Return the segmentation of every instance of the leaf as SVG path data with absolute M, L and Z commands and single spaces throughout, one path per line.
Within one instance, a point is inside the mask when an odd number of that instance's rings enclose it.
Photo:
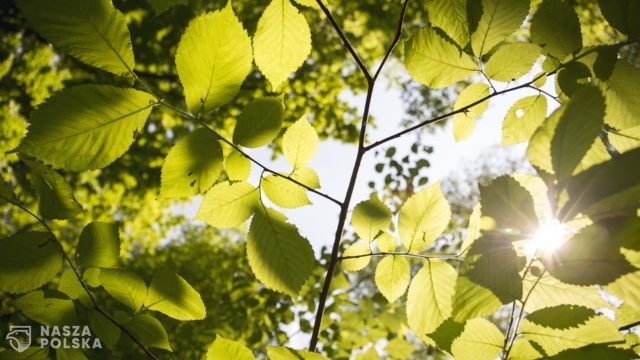
M 458 323 L 449 318 L 440 325 L 435 332 L 428 334 L 429 338 L 433 339 L 439 348 L 451 354 L 451 346 L 454 340 L 459 337 L 462 333 L 464 329 L 465 325 L 464 323 Z
M 397 337 L 388 342 L 384 349 L 384 351 L 388 354 L 390 358 L 395 359 L 409 359 L 414 351 L 414 345 L 402 337 Z
M 558 305 L 560 306 L 549 307 L 538 310 L 527 315 L 526 318 L 529 322 L 549 328 L 560 329 L 565 329 L 579 326 L 585 323 L 589 319 L 596 316 L 596 312 L 592 309 L 586 307 L 571 305 Z
M 315 154 L 318 146 L 318 136 L 314 128 L 309 123 L 305 115 L 289 127 L 283 136 L 282 143 L 282 149 L 285 157 L 294 170 L 305 167 Z
M 511 229 L 526 233 L 534 233 L 538 227 L 538 222 L 533 200 L 531 195 L 526 188 L 521 185 L 517 180 L 510 176 L 502 176 L 495 179 L 487 186 L 480 186 L 481 211 L 483 217 L 489 217 L 493 219 L 499 229 Z
M 185 4 L 185 0 L 148 0 L 146 1 L 150 4 L 153 9 L 155 14 L 158 15 L 164 12 L 177 5 Z
M 601 130 L 605 111 L 604 97 L 596 87 L 584 87 L 574 95 L 560 119 L 551 142 L 551 152 L 553 168 L 560 182 L 571 175 L 576 167 L 594 142 Z
M 121 330 L 103 315 L 94 310 L 90 310 L 88 313 L 88 321 L 91 328 L 92 333 L 101 340 L 101 342 L 105 344 L 110 347 L 115 347 L 119 340 L 121 335 Z
M 613 71 L 610 77 L 603 87 L 606 100 L 606 108 L 605 123 L 617 129 L 626 129 L 638 126 L 640 125 L 640 99 L 637 95 L 637 85 L 640 81 L 640 70 L 633 65 L 624 60 L 619 60 L 615 66 Z
M 542 260 L 550 274 L 565 283 L 582 285 L 607 284 L 623 275 L 637 270 L 628 262 L 620 252 L 620 248 L 627 234 L 625 228 L 627 219 L 612 218 L 614 219 L 606 219 L 583 228 L 566 242 L 549 257 L 543 258 Z
M 557 279 L 545 272 L 541 277 L 528 274 L 523 281 L 523 293 L 527 293 L 531 292 L 525 308 L 526 311 L 532 312 L 543 308 L 569 304 L 582 306 L 594 309 L 602 308 L 608 306 L 594 286 L 581 286 L 566 284 L 561 282 Z M 535 283 L 535 292 L 531 290 Z
M 242 181 L 233 183 L 223 182 L 215 185 L 205 194 L 199 209 L 195 217 L 196 220 L 201 220 L 212 226 L 219 228 L 230 228 L 239 225 L 248 219 L 254 212 L 259 205 L 260 197 L 259 190 L 247 182 Z
M 145 345 L 149 347 L 168 350 L 168 351 L 172 351 L 172 349 L 168 339 L 168 336 L 161 322 L 150 315 L 146 314 L 136 314 L 127 324 L 127 328 Z
M 159 268 L 155 273 L 149 287 L 147 296 L 144 305 L 147 309 L 158 311 L 168 316 L 178 320 L 197 320 L 204 319 L 206 315 L 206 310 L 199 293 L 189 285 L 189 283 L 176 273 L 166 268 Z
M 418 337 L 422 338 L 427 334 L 431 333 L 437 330 L 442 323 L 452 315 L 452 299 L 455 289 L 457 274 L 456 270 L 450 265 L 441 261 L 427 261 L 422 268 L 412 279 L 407 295 L 406 312 L 409 326 Z
M 320 188 L 320 180 L 317 173 L 313 169 L 306 167 L 297 169 L 292 173 L 290 177 L 295 180 L 311 188 L 316 189 Z
M 608 132 L 608 138 L 609 142 L 619 153 L 623 153 L 636 148 L 640 147 L 640 126 L 630 128 L 626 129 L 616 132 Z
M 545 121 L 539 126 L 530 139 L 527 151 L 528 158 L 532 165 L 539 171 L 543 171 L 549 174 L 553 174 L 554 172 L 551 156 L 551 141 L 555 133 L 555 130 L 563 114 L 566 109 L 566 105 L 560 107 Z
M 303 15 L 293 6 L 289 0 L 272 0 L 260 17 L 253 39 L 253 48 L 256 65 L 269 81 L 274 90 L 278 89 L 291 73 L 297 70 L 305 61 L 311 51 L 311 36 L 309 26 Z
M 147 287 L 145 282 L 137 275 L 129 270 L 121 269 L 102 269 L 100 273 L 100 282 L 106 291 L 117 300 L 131 309 L 135 312 L 139 311 L 141 307 L 144 303 L 147 295 Z
M 632 273 L 626 274 L 605 286 L 604 288 L 606 292 L 611 294 L 624 301 L 624 304 L 631 305 L 636 308 L 640 308 L 640 270 Z
M 208 347 L 206 356 L 206 360 L 254 360 L 255 358 L 251 351 L 244 345 L 236 341 L 229 340 L 217 335 L 215 340 Z
M 547 107 L 547 100 L 545 96 L 540 95 L 526 97 L 518 100 L 508 111 L 505 117 L 502 128 L 502 145 L 509 145 L 521 143 L 527 141 L 531 138 L 538 127 L 542 124 L 546 117 Z
M 411 76 L 415 80 L 427 86 L 434 88 L 442 88 L 451 85 L 472 75 L 478 70 L 478 66 L 470 56 L 460 51 L 456 45 L 450 42 L 439 34 L 433 28 L 426 27 L 414 34 L 407 42 L 405 46 L 405 65 Z
M 124 154 L 133 142 L 137 133 L 141 131 L 155 103 L 152 96 L 144 92 L 129 88 L 121 88 L 105 85 L 80 85 L 67 88 L 55 94 L 33 112 L 28 133 L 20 145 L 20 150 L 58 168 L 74 171 L 82 171 L 102 168 L 108 165 Z
M 295 208 L 311 204 L 307 194 L 307 190 L 303 187 L 283 177 L 275 175 L 270 175 L 262 179 L 261 184 L 261 188 L 270 200 L 275 204 L 283 208 Z
M 109 0 L 66 0 L 55 2 L 44 0 L 26 0 L 16 3 L 34 29 L 58 48 L 66 52 L 87 64 L 118 75 L 128 74 L 135 66 L 133 50 L 125 16 L 114 7 Z
M 580 360 L 588 358 L 614 360 L 624 360 L 636 358 L 637 354 L 633 350 L 610 347 L 605 344 L 590 344 L 581 348 L 565 350 L 549 358 L 551 360 Z
M 375 271 L 375 284 L 388 301 L 391 303 L 403 295 L 409 285 L 410 275 L 410 269 L 409 262 L 403 256 L 385 256 L 378 264 Z
M 250 160 L 243 155 L 239 151 L 233 150 L 227 157 L 225 161 L 225 168 L 228 178 L 233 181 L 246 181 L 250 175 L 251 169 L 251 164 Z
M 481 228 L 482 224 L 481 217 L 481 204 L 477 203 L 474 207 L 469 217 L 469 221 L 467 229 L 465 238 L 460 246 L 460 254 L 464 254 L 469 248 L 474 241 L 481 237 Z
M 352 216 L 352 224 L 356 232 L 360 238 L 370 243 L 377 236 L 379 232 L 387 229 L 391 224 L 391 210 L 378 198 L 376 194 L 372 194 L 369 200 L 362 201 L 355 206 Z
M 488 99 L 470 108 L 453 116 L 454 136 L 456 141 L 461 141 L 467 139 L 472 133 L 475 125 L 474 121 L 486 111 L 489 105 Z M 469 86 L 462 91 L 457 98 L 454 104 L 454 111 L 461 109 L 489 96 L 490 92 L 489 86 L 483 83 L 476 83 Z
M 460 336 L 454 340 L 451 346 L 451 352 L 455 358 L 464 359 L 495 359 L 499 354 L 503 346 L 504 338 L 500 330 L 492 323 L 485 319 L 472 319 L 466 323 L 464 330 Z
M 582 47 L 582 37 L 579 19 L 572 6 L 560 0 L 544 0 L 539 6 L 531 21 L 531 36 L 532 42 L 536 43 L 542 47 L 542 51 L 560 60 Z
M 87 294 L 76 276 L 75 272 L 71 269 L 68 269 L 61 275 L 57 290 L 66 295 L 71 299 L 88 298 Z
M 485 67 L 485 72 L 488 77 L 495 80 L 503 82 L 513 81 L 527 74 L 531 69 L 540 55 L 540 49 L 537 45 L 528 43 L 511 43 L 500 46 L 490 58 Z
M 56 360 L 86 360 L 88 359 L 85 355 L 83 351 L 81 349 L 67 348 L 60 347 L 55 350 L 56 354 Z
M 26 294 L 15 300 L 15 305 L 24 315 L 33 320 L 46 326 L 55 326 L 74 325 L 78 324 L 78 319 L 76 315 L 76 310 L 72 300 L 50 297 L 45 297 L 45 293 L 40 290 Z
M 510 353 L 510 359 L 517 360 L 530 360 L 542 358 L 542 354 L 533 346 L 531 342 L 523 338 L 517 338 L 513 343 Z
M 31 171 L 30 173 L 32 182 L 40 197 L 39 202 L 39 213 L 46 219 L 72 219 L 82 211 L 82 207 L 75 199 L 72 188 L 62 175 L 38 162 L 22 158 L 22 159 L 29 167 Z
M 190 22 L 181 38 L 177 48 L 175 61 L 178 75 L 183 86 L 188 109 L 193 113 L 212 111 L 230 101 L 237 95 L 244 80 L 252 69 L 252 50 L 249 35 L 234 13 L 230 1 L 223 10 L 204 13 Z
M 621 32 L 629 35 L 633 38 L 639 35 L 636 19 L 640 16 L 640 8 L 635 0 L 625 0 L 611 1 L 597 0 L 602 14 L 609 24 Z
M 436 0 L 431 0 L 426 2 L 426 6 L 429 18 L 429 22 L 434 26 L 440 28 L 445 33 L 458 45 L 463 48 L 469 40 L 469 33 L 467 15 L 467 0 L 440 1 Z
M 222 162 L 223 158 L 222 150 L 216 136 L 203 127 L 189 134 L 184 138 L 179 140 L 170 150 L 162 167 L 160 192 L 163 197 L 172 198 L 186 197 L 205 192 L 213 185 L 220 174 L 223 166 Z
M 247 238 L 247 255 L 251 268 L 258 279 L 268 288 L 295 297 L 300 291 L 302 286 L 311 274 L 315 263 L 313 250 L 308 240 L 302 237 L 295 226 L 286 222 L 286 217 L 273 209 L 266 209 L 256 213 L 252 221 Z
M 343 253 L 342 256 L 343 259 L 341 263 L 344 270 L 349 271 L 356 272 L 361 270 L 367 266 L 370 262 L 372 256 L 363 256 L 355 258 L 349 259 L 344 259 L 348 257 L 372 254 L 369 245 L 363 242 L 358 242 L 348 247 Z
M 114 223 L 92 222 L 85 226 L 81 233 L 76 252 L 77 260 L 78 265 L 89 267 L 91 266 L 98 267 L 113 267 L 117 265 L 120 251 L 120 241 L 117 227 Z
M 22 232 L 0 240 L 0 290 L 12 293 L 24 293 L 38 288 L 51 280 L 60 270 L 62 266 L 62 256 L 59 246 L 49 234 L 42 232 Z
M 584 85 L 588 85 L 591 81 L 592 74 L 590 69 L 584 64 L 580 62 L 570 62 L 559 71 L 557 77 L 557 87 L 560 88 L 555 90 L 561 95 L 565 95 L 572 98 L 576 92 L 581 89 Z
M 238 118 L 236 126 L 233 136 L 233 143 L 252 148 L 263 146 L 271 141 L 276 137 L 280 130 L 282 123 L 284 109 L 280 100 L 270 97 L 254 99 L 253 101 L 247 104 Z
M 508 1 L 500 0 L 482 0 L 482 13 L 475 31 L 471 36 L 471 46 L 473 53 L 479 57 L 490 52 L 493 47 L 505 40 L 505 38 L 519 29 L 529 12 L 530 0 L 512 0 Z
M 388 233 L 386 232 L 382 232 L 376 239 L 376 243 L 378 248 L 380 252 L 392 252 L 396 250 L 396 238 Z
M 319 354 L 312 352 L 304 350 L 295 350 L 291 348 L 282 346 L 278 347 L 267 347 L 267 354 L 270 360 L 322 360 L 326 358 Z
M 0 175 L 0 205 L 4 205 L 5 201 L 8 200 L 13 200 L 15 196 L 11 187 Z
M 449 222 L 451 212 L 449 204 L 443 194 L 439 182 L 431 186 L 423 189 L 411 196 L 402 207 L 399 212 L 398 229 L 401 240 L 404 246 L 412 253 L 417 253 L 423 250 L 433 243 L 446 228 Z

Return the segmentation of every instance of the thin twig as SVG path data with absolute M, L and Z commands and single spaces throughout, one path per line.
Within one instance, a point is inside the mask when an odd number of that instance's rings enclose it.
M 554 96 L 548 92 L 542 89 L 531 84 L 528 87 L 537 91 L 551 98 L 557 102 L 558 104 L 562 105 L 562 102 L 559 100 L 557 96 Z
M 340 256 L 339 259 L 340 260 L 354 259 L 366 257 L 383 256 L 401 256 L 418 258 L 428 260 L 436 259 L 439 260 L 447 260 L 462 261 L 464 260 L 455 255 L 428 254 L 419 254 L 403 252 L 379 252 L 375 253 L 363 254 L 358 255 L 346 256 Z
M 640 325 L 640 320 L 635 322 L 634 322 L 627 325 L 622 326 L 617 330 L 622 331 L 626 331 L 631 329 L 635 327 Z

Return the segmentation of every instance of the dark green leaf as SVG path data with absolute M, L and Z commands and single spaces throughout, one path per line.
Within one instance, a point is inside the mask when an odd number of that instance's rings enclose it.
M 598 0 L 598 1 L 602 14 L 609 23 L 610 24 L 619 31 L 632 37 L 638 37 L 640 34 L 637 24 L 637 20 L 640 16 L 640 7 L 637 1 L 633 0 Z
M 580 24 L 578 17 L 571 5 L 560 0 L 544 0 L 531 20 L 531 37 L 532 41 L 540 45 L 544 52 L 560 60 L 564 59 L 567 55 L 581 48 L 582 44 L 582 38 Z
M 70 219 L 74 217 L 82 211 L 82 207 L 78 203 L 74 197 L 72 188 L 60 174 L 38 162 L 23 158 L 23 161 L 28 165 L 31 170 L 31 179 L 40 197 L 39 202 L 39 210 L 41 215 L 46 219 Z
M 18 298 L 15 302 L 16 306 L 21 310 L 24 315 L 35 321 L 44 325 L 51 326 L 78 325 L 78 321 L 74 304 L 72 300 L 57 298 L 48 296 L 46 297 L 44 291 L 35 291 Z
M 123 269 L 102 269 L 100 272 L 100 283 L 108 293 L 121 303 L 127 306 L 135 312 L 139 311 L 145 300 L 147 293 L 147 287 L 145 282 L 133 272 Z
M 553 356 L 546 358 L 550 360 L 574 360 L 595 359 L 618 360 L 625 360 L 637 358 L 637 354 L 633 350 L 610 347 L 605 344 L 591 344 L 581 348 L 565 350 Z
M 590 318 L 596 315 L 596 312 L 592 309 L 586 307 L 574 305 L 559 305 L 557 306 L 544 308 L 531 313 L 526 316 L 527 319 L 533 323 L 547 327 L 559 329 L 564 329 L 581 325 L 585 323 Z
M 171 345 L 170 345 L 167 334 L 161 322 L 150 315 L 146 314 L 138 314 L 132 318 L 126 326 L 143 344 L 149 347 L 163 349 L 170 351 L 172 351 Z
M 591 76 L 591 73 L 588 67 L 584 64 L 580 62 L 572 62 L 559 71 L 557 81 L 560 88 L 565 95 L 571 97 L 586 84 L 588 84 Z
M 451 346 L 454 340 L 461 335 L 464 329 L 465 325 L 464 323 L 459 323 L 455 322 L 451 317 L 442 323 L 433 333 L 427 334 L 427 336 L 434 340 L 438 347 L 450 353 L 451 351 Z
M 533 233 L 537 228 L 538 224 L 533 201 L 531 195 L 526 188 L 513 178 L 509 176 L 502 176 L 492 181 L 488 186 L 480 186 L 480 192 L 482 216 L 489 217 L 493 219 L 499 229 L 516 229 L 522 232 L 526 232 Z

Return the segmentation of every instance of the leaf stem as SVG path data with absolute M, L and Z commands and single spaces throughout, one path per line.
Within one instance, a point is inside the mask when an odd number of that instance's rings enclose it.
M 346 256 L 340 256 L 339 260 L 355 259 L 364 257 L 385 256 L 401 256 L 417 258 L 428 260 L 434 259 L 445 260 L 464 261 L 460 257 L 456 255 L 436 254 L 417 254 L 405 252 L 379 252 L 375 253 L 363 254 L 358 255 Z

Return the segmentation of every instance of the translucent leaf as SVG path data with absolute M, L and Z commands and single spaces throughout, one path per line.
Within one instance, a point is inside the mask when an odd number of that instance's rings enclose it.
M 376 194 L 372 194 L 369 200 L 366 200 L 357 204 L 354 209 L 352 217 L 352 224 L 356 232 L 360 238 L 370 243 L 379 232 L 387 229 L 391 224 L 391 210 L 378 198 Z
M 606 107 L 605 122 L 609 125 L 620 130 L 635 127 L 640 125 L 640 98 L 637 94 L 637 84 L 640 83 L 640 70 L 633 65 L 624 60 L 619 60 L 615 66 L 613 72 L 607 82 L 604 84 L 603 89 L 606 99 Z
M 555 133 L 555 129 L 567 106 L 561 106 L 545 121 L 539 126 L 530 139 L 527 151 L 527 156 L 532 165 L 538 169 L 550 174 L 554 173 L 551 156 L 551 141 Z
M 453 129 L 455 140 L 460 141 L 467 139 L 472 134 L 475 124 L 475 120 L 483 114 L 487 109 L 490 101 L 486 100 L 464 111 L 453 116 Z M 454 110 L 458 110 L 470 105 L 479 100 L 490 95 L 490 90 L 489 86 L 483 83 L 475 83 L 464 89 L 457 98 L 454 104 Z
M 100 282 L 106 291 L 117 300 L 131 309 L 136 313 L 144 303 L 147 295 L 147 287 L 145 282 L 137 275 L 129 270 L 121 269 L 102 269 L 100 273 Z
M 603 163 L 611 159 L 611 156 L 608 151 L 605 144 L 600 137 L 597 137 L 580 162 L 573 171 L 572 175 L 576 175 L 590 168 L 595 165 Z
M 0 205 L 4 204 L 6 200 L 6 199 L 10 200 L 14 199 L 14 196 L 13 191 L 10 185 L 0 176 Z
M 481 204 L 479 203 L 475 205 L 469 218 L 469 223 L 467 229 L 466 235 L 460 248 L 460 253 L 462 254 L 466 252 L 470 247 L 474 241 L 481 237 Z
M 461 335 L 453 341 L 451 348 L 453 354 L 455 358 L 463 359 L 492 360 L 498 356 L 502 349 L 504 338 L 500 330 L 492 323 L 484 319 L 474 319 L 467 322 Z
M 440 1 L 434 0 L 426 1 L 427 13 L 428 11 L 429 21 L 432 25 L 441 29 L 462 48 L 469 42 L 469 33 L 467 15 L 467 0 Z
M 342 260 L 342 266 L 344 270 L 356 272 L 361 270 L 367 266 L 370 262 L 372 256 L 362 256 L 355 258 Z M 365 255 L 371 254 L 371 249 L 370 251 L 369 245 L 363 242 L 359 242 L 350 246 L 343 252 L 342 257 L 347 257 Z
M 567 97 L 571 97 L 586 84 L 590 82 L 592 74 L 589 68 L 584 64 L 580 62 L 570 62 L 559 71 L 557 77 L 556 92 L 561 95 L 566 95 Z
M 452 299 L 455 289 L 457 274 L 456 270 L 450 265 L 444 262 L 435 260 L 433 261 L 427 261 L 422 268 L 413 278 L 409 287 L 406 306 L 407 318 L 409 326 L 418 337 L 423 338 L 426 334 L 434 332 L 443 322 L 451 316 L 452 312 Z
M 215 340 L 208 347 L 206 356 L 206 360 L 254 360 L 255 358 L 251 351 L 244 345 L 236 341 L 229 340 L 217 335 Z
M 579 19 L 572 6 L 560 0 L 544 0 L 539 6 L 531 21 L 531 36 L 532 42 L 539 44 L 542 48 L 543 52 L 561 60 L 571 53 L 582 47 L 582 37 Z
M 389 341 L 383 350 L 388 353 L 390 358 L 395 359 L 410 359 L 413 352 L 414 352 L 414 348 L 413 344 L 401 337 L 398 337 Z
M 125 16 L 113 7 L 109 0 L 66 0 L 59 2 L 54 2 L 47 0 L 25 0 L 17 3 L 23 14 L 36 31 L 60 49 L 70 54 L 85 63 L 118 75 L 124 75 L 134 68 L 134 56 L 130 37 Z
M 490 52 L 493 47 L 505 40 L 505 38 L 519 29 L 529 12 L 530 0 L 513 0 L 509 1 L 495 0 L 482 0 L 482 13 L 477 26 L 471 37 L 471 46 L 474 54 L 479 57 Z
M 266 287 L 286 294 L 295 297 L 311 274 L 315 263 L 313 250 L 308 240 L 302 237 L 295 226 L 286 222 L 286 217 L 275 210 L 269 209 L 262 211 L 258 211 L 252 220 L 247 239 L 247 254 L 250 266 L 256 276 Z
M 610 143 L 619 153 L 623 153 L 636 148 L 640 147 L 640 126 L 635 127 L 626 129 L 616 132 L 608 132 L 608 139 Z
M 409 263 L 404 256 L 385 256 L 378 264 L 375 271 L 375 283 L 379 290 L 384 296 L 391 303 L 403 295 L 409 284 L 410 276 L 410 268 Z
M 492 79 L 503 82 L 509 82 L 520 78 L 528 73 L 540 55 L 540 49 L 537 45 L 528 43 L 510 43 L 499 47 L 487 62 L 484 70 L 487 76 Z
M 96 267 L 90 267 L 86 269 L 85 269 L 83 273 L 82 274 L 82 278 L 85 283 L 89 286 L 92 287 L 98 287 L 101 285 L 100 282 L 100 275 L 101 269 Z
M 285 157 L 294 170 L 305 167 L 315 154 L 317 150 L 318 142 L 318 136 L 314 128 L 309 123 L 305 115 L 289 127 L 283 136 L 282 143 L 282 149 Z
M 259 190 L 247 182 L 242 181 L 233 183 L 225 182 L 217 184 L 213 187 L 205 194 L 195 219 L 204 221 L 212 226 L 220 228 L 229 228 L 240 224 L 247 220 L 254 212 L 259 205 L 260 197 Z
M 275 204 L 283 208 L 295 208 L 311 204 L 307 194 L 307 190 L 303 187 L 283 177 L 275 175 L 270 175 L 262 179 L 261 184 L 261 188 L 270 200 Z
M 437 345 L 440 349 L 446 351 L 447 353 L 451 353 L 451 346 L 454 340 L 459 337 L 462 333 L 464 329 L 465 325 L 464 323 L 458 323 L 449 318 L 442 323 L 435 332 L 428 334 L 429 338 L 433 339 Z
M 417 253 L 423 250 L 433 243 L 441 234 L 446 228 L 449 222 L 451 212 L 449 204 L 443 194 L 439 182 L 431 186 L 421 190 L 410 197 L 401 208 L 399 214 L 398 229 L 401 240 L 404 246 L 412 253 Z
M 163 197 L 176 198 L 186 197 L 205 192 L 213 185 L 220 174 L 223 166 L 222 162 L 223 158 L 222 150 L 216 136 L 206 129 L 200 128 L 181 139 L 171 148 L 162 167 L 160 192 Z
M 318 6 L 317 1 L 313 0 L 295 0 L 296 3 L 303 6 L 310 7 L 316 9 L 320 9 L 319 4 Z
M 439 34 L 433 28 L 426 27 L 417 32 L 405 45 L 405 65 L 412 78 L 421 83 L 433 88 L 441 88 L 451 85 L 472 75 L 478 70 L 478 66 L 471 57 L 463 52 L 454 44 L 450 42 Z
M 384 231 L 381 235 L 376 238 L 376 243 L 378 248 L 380 252 L 392 252 L 396 250 L 397 245 L 396 238 L 388 233 Z
M 311 188 L 316 189 L 320 188 L 320 180 L 317 173 L 313 169 L 306 167 L 296 169 L 293 173 L 292 173 L 290 177 L 295 180 Z
M 143 127 L 154 103 L 153 96 L 134 89 L 117 87 L 106 85 L 81 85 L 67 88 L 49 98 L 33 112 L 29 131 L 20 146 L 20 150 L 58 168 L 75 171 L 103 168 L 124 154 L 133 142 L 137 134 Z
M 545 96 L 541 95 L 524 97 L 517 101 L 508 111 L 505 117 L 502 128 L 502 145 L 518 144 L 529 140 L 536 130 L 545 119 L 547 110 L 547 100 Z
M 256 32 L 253 38 L 253 47 L 256 65 L 269 81 L 274 89 L 278 89 L 291 73 L 297 70 L 304 62 L 311 50 L 311 38 L 309 26 L 303 15 L 293 6 L 289 0 L 272 0 L 259 19 Z
M 607 285 L 603 288 L 608 292 L 623 300 L 625 305 L 627 304 L 640 309 L 640 270 L 632 273 L 624 275 Z
M 60 270 L 62 266 L 62 255 L 58 244 L 53 240 L 49 234 L 41 232 L 20 232 L 8 238 L 0 239 L 0 290 L 12 293 L 24 293 L 40 287 L 51 280 Z
M 594 286 L 580 286 L 567 284 L 563 283 L 546 272 L 542 277 L 535 276 L 529 273 L 523 282 L 524 293 L 528 293 L 535 284 L 535 291 L 532 291 L 525 308 L 526 311 L 532 312 L 543 308 L 570 304 L 584 306 L 593 309 L 605 308 L 607 305 Z
M 88 359 L 83 352 L 84 351 L 80 349 L 68 348 L 63 348 L 61 347 L 56 349 L 56 360 L 86 360 Z
M 541 358 L 541 354 L 539 352 L 531 343 L 531 342 L 523 338 L 517 338 L 513 343 L 511 350 L 509 354 L 509 359 L 516 360 L 532 360 Z
M 94 310 L 90 310 L 88 313 L 88 318 L 89 324 L 91 328 L 92 333 L 100 339 L 102 343 L 106 344 L 107 346 L 112 347 L 116 346 L 121 335 L 121 330 L 103 315 Z
M 193 113 L 211 111 L 229 102 L 237 95 L 244 80 L 251 70 L 252 62 L 252 51 L 249 35 L 234 13 L 230 1 L 223 10 L 205 13 L 190 22 L 179 42 L 176 53 L 176 67 L 179 78 L 183 86 L 188 109 Z
M 540 309 L 527 315 L 526 319 L 532 323 L 550 328 L 559 329 L 565 329 L 578 326 L 584 324 L 589 319 L 595 316 L 596 312 L 592 309 L 586 307 L 573 305 L 557 305 L 559 306 L 548 307 Z
M 127 324 L 127 329 L 133 333 L 145 346 L 153 348 L 164 349 L 169 351 L 173 351 L 170 345 L 167 334 L 161 322 L 150 315 L 146 314 L 136 314 Z
M 189 285 L 187 281 L 177 274 L 166 268 L 159 268 L 155 273 L 149 287 L 147 296 L 144 305 L 147 309 L 158 311 L 168 316 L 178 320 L 195 320 L 204 319 L 206 315 L 206 310 L 199 293 Z
M 78 299 L 82 297 L 86 297 L 87 295 L 81 284 L 76 276 L 75 272 L 71 269 L 68 269 L 61 275 L 57 290 L 65 294 L 71 299 Z
M 312 352 L 304 350 L 295 350 L 291 348 L 282 346 L 280 347 L 267 347 L 267 353 L 269 360 L 322 360 L 326 358 L 319 354 Z
M 579 348 L 565 350 L 549 358 L 551 360 L 580 360 L 589 358 L 596 359 L 619 360 L 626 360 L 636 358 L 638 354 L 633 351 L 634 350 L 617 348 L 608 346 L 605 344 L 592 344 Z
M 575 169 L 594 142 L 601 130 L 605 112 L 604 98 L 597 88 L 588 86 L 581 89 L 572 98 L 560 119 L 551 142 L 551 154 L 553 167 L 558 179 L 562 180 L 571 175 Z
M 34 344 L 34 346 L 31 346 L 21 353 L 15 352 L 17 351 L 7 350 L 1 352 L 3 360 L 50 360 L 49 348 L 41 348 L 39 344 Z
M 15 300 L 15 305 L 24 315 L 33 320 L 44 325 L 50 326 L 78 325 L 78 320 L 74 304 L 72 300 L 57 298 L 48 296 L 46 297 L 44 291 L 34 291 L 23 296 Z
M 233 181 L 246 181 L 250 175 L 251 169 L 251 161 L 239 152 L 234 150 L 229 154 L 225 160 L 225 168 L 228 178 Z
M 73 195 L 73 190 L 65 178 L 55 171 L 40 163 L 23 158 L 22 160 L 29 166 L 32 183 L 37 190 L 40 197 L 39 202 L 39 213 L 46 219 L 71 219 L 81 212 L 82 208 Z
M 490 290 L 485 287 L 475 283 L 464 276 L 458 276 L 456 283 L 456 287 L 455 294 L 453 298 L 453 306 L 452 317 L 454 321 L 461 323 L 467 320 L 478 317 L 491 315 L 502 306 L 501 300 Z
M 533 200 L 531 195 L 526 188 L 521 185 L 517 180 L 510 176 L 502 176 L 495 179 L 487 186 L 480 186 L 481 209 L 483 217 L 489 217 L 493 219 L 499 229 L 511 229 L 518 230 L 525 233 L 533 233 L 537 230 L 538 222 Z
M 113 267 L 118 263 L 120 248 L 120 241 L 117 226 L 112 223 L 92 222 L 85 226 L 81 233 L 76 252 L 78 265 L 100 267 Z
M 281 101 L 275 98 L 266 97 L 254 100 L 245 107 L 238 118 L 235 130 L 233 136 L 233 143 L 252 148 L 263 146 L 271 141 L 276 137 L 280 130 L 282 123 L 284 109 Z

